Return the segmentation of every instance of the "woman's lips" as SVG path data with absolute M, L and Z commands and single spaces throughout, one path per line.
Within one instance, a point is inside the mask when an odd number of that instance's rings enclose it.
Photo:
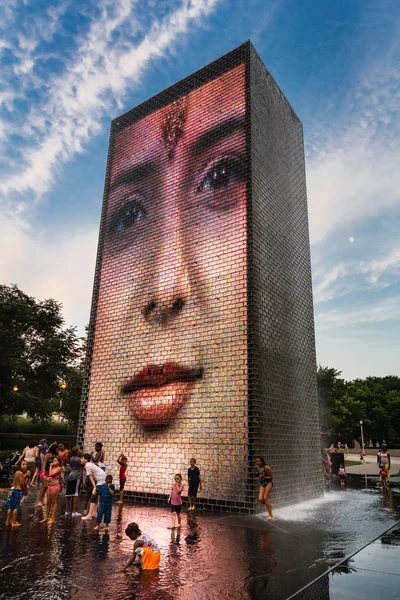
M 168 363 L 163 365 L 148 365 L 131 380 L 122 390 L 125 395 L 129 395 L 131 401 L 130 406 L 135 416 L 144 427 L 165 425 L 169 423 L 188 399 L 197 379 L 201 378 L 203 374 L 203 368 L 190 369 L 174 363 Z

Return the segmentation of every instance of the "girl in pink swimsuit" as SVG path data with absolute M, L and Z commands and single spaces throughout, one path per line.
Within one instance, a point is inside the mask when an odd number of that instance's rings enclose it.
M 53 460 L 52 464 L 50 465 L 47 492 L 47 506 L 46 515 L 44 519 L 39 522 L 44 523 L 48 522 L 50 524 L 54 523 L 57 509 L 57 497 L 59 492 L 61 488 L 60 484 L 60 480 L 62 472 L 61 461 L 56 455 Z

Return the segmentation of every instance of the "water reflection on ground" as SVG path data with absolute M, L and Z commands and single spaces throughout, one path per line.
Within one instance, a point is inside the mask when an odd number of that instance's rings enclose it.
M 286 598 L 388 529 L 400 516 L 399 486 L 384 494 L 375 487 L 375 479 L 368 482 L 352 480 L 348 490 L 334 489 L 322 499 L 294 507 L 276 510 L 276 518 L 270 523 L 260 516 L 216 515 L 200 511 L 184 513 L 180 533 L 169 530 L 170 514 L 167 508 L 125 506 L 118 520 L 118 509 L 114 508 L 110 533 L 94 534 L 92 523 L 60 516 L 52 529 L 38 523 L 42 510 L 35 507 L 35 493 L 22 503 L 22 528 L 4 530 L 4 510 L 0 517 L 0 530 L 3 535 L 0 559 L 0 589 L 4 599 L 57 599 L 76 598 L 80 600 L 127 599 L 241 600 L 273 598 L 277 600 Z M 132 521 L 138 522 L 142 530 L 150 534 L 161 547 L 162 557 L 160 570 L 140 573 L 133 568 L 130 573 L 119 573 L 115 570 L 129 558 L 133 544 L 124 534 L 125 526 Z

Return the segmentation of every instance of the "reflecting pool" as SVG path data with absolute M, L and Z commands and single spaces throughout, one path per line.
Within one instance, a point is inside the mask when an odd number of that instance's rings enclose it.
M 127 599 L 241 600 L 273 598 L 278 600 L 287 598 L 388 530 L 400 518 L 400 482 L 385 493 L 376 488 L 376 479 L 349 479 L 346 491 L 335 487 L 321 499 L 282 509 L 275 507 L 273 521 L 266 521 L 266 515 L 246 516 L 208 513 L 201 511 L 183 513 L 181 531 L 169 530 L 170 514 L 168 508 L 125 505 L 120 512 L 114 507 L 109 534 L 93 532 L 93 523 L 63 516 L 64 497 L 59 497 L 60 515 L 53 527 L 39 524 L 42 509 L 36 507 L 37 492 L 31 489 L 21 508 L 21 528 L 5 529 L 4 509 L 0 515 L 0 529 L 2 536 L 0 560 L 0 597 L 15 600 L 80 598 L 78 600 Z M 131 521 L 135 522 L 160 545 L 162 553 L 160 570 L 140 573 L 134 566 L 130 572 L 120 573 L 116 569 L 126 562 L 132 551 L 133 542 L 124 535 L 125 526 Z M 0 491 L 0 498 L 4 500 L 7 494 Z

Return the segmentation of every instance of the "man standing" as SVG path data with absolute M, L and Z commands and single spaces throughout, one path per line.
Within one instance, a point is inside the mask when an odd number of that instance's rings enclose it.
M 81 520 L 88 520 L 97 516 L 97 495 L 96 486 L 104 484 L 106 479 L 106 475 L 105 471 L 95 464 L 90 462 L 90 454 L 85 453 L 81 459 L 81 463 L 88 480 L 87 483 L 86 500 L 90 502 L 90 507 L 87 515 Z

